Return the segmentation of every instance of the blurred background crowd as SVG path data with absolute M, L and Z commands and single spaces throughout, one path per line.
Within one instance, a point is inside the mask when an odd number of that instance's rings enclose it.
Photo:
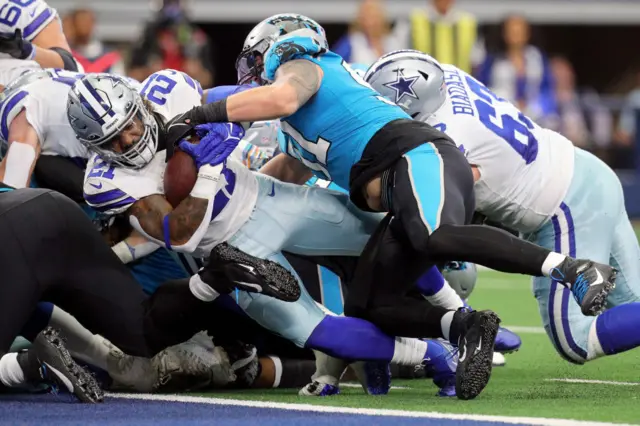
M 64 31 L 77 58 L 87 71 L 108 71 L 125 74 L 139 80 L 160 69 L 171 68 L 184 71 L 200 81 L 203 87 L 235 83 L 234 63 L 245 37 L 256 22 L 271 14 L 286 12 L 303 13 L 319 21 L 325 28 L 333 50 L 350 62 L 370 64 L 383 54 L 397 49 L 412 48 L 426 52 L 444 63 L 452 63 L 474 75 L 500 96 L 514 102 L 528 115 L 542 125 L 561 132 L 579 146 L 594 152 L 616 169 L 637 170 L 639 157 L 636 153 L 636 110 L 640 109 L 640 63 L 633 47 L 640 34 L 640 14 L 634 17 L 615 7 L 630 5 L 629 13 L 639 10 L 640 0 L 566 0 L 546 1 L 506 0 L 497 2 L 490 0 L 301 0 L 294 2 L 271 0 L 245 1 L 211 0 L 205 3 L 197 0 L 160 0 L 150 3 L 137 0 L 86 1 L 80 4 L 73 0 L 50 0 L 63 18 Z

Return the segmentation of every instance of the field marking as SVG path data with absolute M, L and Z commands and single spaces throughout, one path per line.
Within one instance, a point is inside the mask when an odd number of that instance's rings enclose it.
M 217 398 L 198 397 L 181 395 L 133 394 L 107 393 L 109 397 L 118 398 L 190 403 L 274 409 L 280 409 L 294 411 L 303 411 L 362 415 L 392 417 L 423 418 L 493 422 L 500 422 L 508 424 L 520 424 L 542 426 L 632 426 L 628 424 L 583 421 L 563 419 L 543 418 L 499 416 L 489 415 L 459 414 L 382 409 L 372 409 L 326 406 L 306 404 L 281 403 L 247 400 L 240 400 Z
M 354 388 L 362 388 L 362 385 L 357 383 L 350 383 L 346 382 L 348 383 L 340 383 L 339 387 Z M 402 386 L 391 386 L 390 389 L 393 390 L 402 390 L 411 389 L 410 387 Z
M 512 326 L 506 325 L 503 327 L 515 333 L 528 334 L 544 334 L 546 333 L 543 327 L 533 326 Z
M 558 378 L 551 378 L 544 381 L 561 382 L 576 384 L 601 384 L 605 385 L 626 386 L 640 386 L 640 382 L 628 382 L 610 381 L 598 380 L 580 379 Z

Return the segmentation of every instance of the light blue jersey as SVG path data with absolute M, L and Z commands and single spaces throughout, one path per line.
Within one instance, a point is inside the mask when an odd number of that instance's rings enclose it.
M 359 161 L 367 144 L 378 131 L 389 122 L 399 119 L 411 119 L 403 110 L 382 97 L 374 90 L 338 55 L 328 51 L 318 57 L 302 54 L 287 59 L 303 58 L 314 62 L 322 69 L 323 77 L 320 88 L 316 94 L 294 114 L 281 120 L 285 137 L 280 149 L 289 155 L 298 159 L 311 169 L 321 179 L 334 181 L 343 188 L 349 188 L 349 178 L 351 167 Z M 269 65 L 279 62 L 280 58 L 275 57 L 277 50 L 277 44 L 267 52 L 266 59 L 267 78 L 273 79 L 277 68 Z M 299 37 L 286 40 L 296 42 Z M 301 44 L 305 44 L 305 40 L 301 39 Z

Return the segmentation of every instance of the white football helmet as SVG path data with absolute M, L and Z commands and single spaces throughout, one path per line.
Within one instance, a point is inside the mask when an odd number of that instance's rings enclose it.
M 254 27 L 245 40 L 243 49 L 236 61 L 236 67 L 239 85 L 255 82 L 261 85 L 269 83 L 262 76 L 264 65 L 264 57 L 267 52 L 280 37 L 296 35 L 312 37 L 322 48 L 329 49 L 324 29 L 315 21 L 305 16 L 296 14 L 278 14 L 264 20 Z
M 70 91 L 67 106 L 67 115 L 71 126 L 80 142 L 90 151 L 98 153 L 103 160 L 127 168 L 142 168 L 152 160 L 156 152 L 158 143 L 158 125 L 151 112 L 147 110 L 139 93 L 135 90 L 122 78 L 114 75 L 102 74 L 88 74 L 77 80 Z M 143 127 L 143 135 L 123 153 L 114 151 L 112 143 L 114 137 L 118 136 L 123 130 L 134 123 L 137 118 Z
M 364 79 L 377 91 L 401 107 L 413 118 L 422 121 L 439 109 L 444 103 L 446 99 L 446 88 L 444 78 L 444 72 L 438 61 L 426 54 L 413 50 L 399 50 L 383 56 L 369 68 Z

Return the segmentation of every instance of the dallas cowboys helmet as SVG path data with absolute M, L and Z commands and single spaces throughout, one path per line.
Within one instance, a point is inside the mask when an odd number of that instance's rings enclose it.
M 444 277 L 457 294 L 464 300 L 468 298 L 475 287 L 477 279 L 477 268 L 475 264 L 467 262 L 447 262 L 442 269 L 442 273 Z
M 310 37 L 317 41 L 320 46 L 328 49 L 325 31 L 316 21 L 302 15 L 294 14 L 278 14 L 264 20 L 254 27 L 245 40 L 243 49 L 236 61 L 236 67 L 239 85 L 255 82 L 261 85 L 269 83 L 262 76 L 264 65 L 264 56 L 274 43 L 280 38 L 286 36 L 305 36 Z
M 404 109 L 414 119 L 423 120 L 436 111 L 446 101 L 446 89 L 444 81 L 444 72 L 440 65 L 434 58 L 421 52 L 413 50 L 398 50 L 383 56 L 369 68 L 364 79 L 377 91 Z
M 148 164 L 156 153 L 158 142 L 158 125 L 152 114 L 147 110 L 139 93 L 132 88 L 125 80 L 118 76 L 103 74 L 88 74 L 76 81 L 70 91 L 67 106 L 67 115 L 71 126 L 76 134 L 77 139 L 89 150 L 96 153 L 106 162 L 116 164 L 122 167 L 136 169 L 141 168 Z M 116 152 L 113 148 L 113 140 L 124 130 L 133 125 L 143 125 L 142 136 L 124 152 Z

